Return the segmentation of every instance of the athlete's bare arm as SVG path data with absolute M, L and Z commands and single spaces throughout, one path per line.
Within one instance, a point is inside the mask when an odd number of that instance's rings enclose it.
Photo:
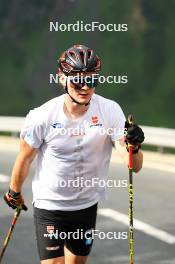
M 120 156 L 123 160 L 126 165 L 128 166 L 128 159 L 129 155 L 126 149 L 126 145 L 124 141 L 123 140 L 119 140 L 114 142 L 114 147 L 115 145 L 116 150 Z M 139 150 L 138 153 L 134 154 L 133 155 L 133 171 L 137 173 L 138 172 L 141 170 L 143 163 L 143 154 L 141 150 Z
M 38 153 L 38 149 L 35 149 L 30 146 L 22 139 L 20 139 L 20 149 L 19 154 L 18 154 L 13 168 L 12 173 L 10 184 L 10 189 L 11 189 L 16 192 L 21 192 L 22 185 L 28 174 L 30 166 L 33 160 L 37 154 Z

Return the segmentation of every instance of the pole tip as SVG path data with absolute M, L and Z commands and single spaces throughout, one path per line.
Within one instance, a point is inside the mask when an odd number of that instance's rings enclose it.
M 133 121 L 133 116 L 134 115 L 130 114 L 128 116 L 128 121 L 129 125 L 132 125 L 134 120 Z

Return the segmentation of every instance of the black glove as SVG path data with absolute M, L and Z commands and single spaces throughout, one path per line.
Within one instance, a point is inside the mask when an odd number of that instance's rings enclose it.
M 126 121 L 125 124 L 125 129 L 127 133 L 126 132 L 125 142 L 127 145 L 128 146 L 128 144 L 132 144 L 133 146 L 133 153 L 137 153 L 141 146 L 141 144 L 144 140 L 145 136 L 144 138 L 144 133 L 140 127 L 136 124 L 130 125 L 128 121 Z M 128 147 L 127 146 L 127 149 L 128 151 Z
M 4 199 L 5 201 L 8 205 L 9 206 L 14 209 L 19 208 L 17 207 L 22 207 L 20 208 L 26 211 L 28 210 L 27 206 L 24 203 L 24 201 L 22 196 L 20 192 L 17 193 L 10 189 L 9 190 L 4 196 Z

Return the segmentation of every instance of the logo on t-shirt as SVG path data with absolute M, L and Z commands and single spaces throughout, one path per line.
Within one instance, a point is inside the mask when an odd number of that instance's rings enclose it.
M 97 124 L 98 122 L 98 116 L 92 116 L 92 118 L 91 119 L 93 124 Z
M 99 123 L 99 119 L 98 116 L 92 116 L 91 119 L 91 123 L 90 127 L 98 126 L 102 126 L 102 123 Z
M 65 126 L 61 123 L 55 123 L 51 125 L 53 128 L 61 128 Z

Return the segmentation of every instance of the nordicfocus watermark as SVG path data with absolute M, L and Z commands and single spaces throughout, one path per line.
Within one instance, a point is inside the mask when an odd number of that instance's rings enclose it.
M 79 74 L 74 75 L 76 76 L 69 76 L 70 81 L 71 80 L 76 84 L 77 82 L 77 84 L 81 82 L 85 81 L 87 85 L 91 82 L 96 82 L 94 81 L 98 80 L 98 83 L 101 84 L 107 83 L 110 84 L 127 84 L 128 82 L 128 76 L 126 75 L 111 75 L 105 76 L 101 75 L 93 74 L 90 76 L 83 76 Z M 50 84 L 55 83 L 59 84 L 59 75 L 57 74 L 52 74 L 52 72 L 49 76 L 49 82 Z
M 56 131 L 58 135 L 64 136 L 68 135 L 67 136 L 75 137 L 73 136 L 83 136 L 91 133 L 95 131 L 93 130 L 96 129 L 96 131 L 99 135 L 100 136 L 104 136 L 106 135 L 111 137 L 120 138 L 120 139 L 126 135 L 126 133 L 127 133 L 125 128 L 117 128 L 105 127 L 104 125 L 98 117 L 99 116 L 92 116 L 90 121 L 85 120 L 80 124 L 74 127 L 68 127 L 67 129 L 63 123 L 55 123 L 51 124 L 51 129 Z
M 77 21 L 74 23 L 67 23 L 69 24 L 62 23 L 49 21 L 49 28 L 50 32 L 56 31 L 56 32 L 60 31 L 63 32 L 67 31 L 68 32 L 72 31 L 75 32 L 84 32 L 82 31 L 91 32 L 98 31 L 102 32 L 106 31 L 111 32 L 124 32 L 128 31 L 128 24 L 117 24 L 109 23 L 107 24 L 101 23 L 97 21 L 93 21 L 89 23 L 84 23 L 84 21 L 80 20 L 82 21 Z
M 76 177 L 76 179 L 71 179 L 65 180 L 63 179 L 59 180 L 57 184 L 58 188 L 107 188 L 124 188 L 128 187 L 128 181 L 124 179 L 120 180 L 112 179 L 103 180 L 105 179 L 100 179 L 97 177 L 92 178 L 90 179 L 86 179 L 83 177 Z
M 70 127 L 66 128 L 64 124 L 59 122 L 54 123 L 50 125 L 50 129 L 58 135 L 62 136 L 66 136 L 75 137 L 84 136 L 88 134 L 94 133 L 94 129 L 99 135 L 100 136 L 110 136 L 112 139 L 115 138 L 115 140 L 119 139 L 123 140 L 127 132 L 125 128 L 115 128 L 105 127 L 97 115 L 93 115 L 95 116 L 92 116 L 90 121 L 87 121 L 85 120 L 80 124 L 74 127 Z M 29 132 L 29 133 L 25 136 L 31 140 L 35 140 L 33 138 L 33 134 Z
M 128 239 L 128 234 L 127 232 L 123 232 L 109 231 L 107 232 L 101 231 L 97 229 L 90 229 L 85 231 L 82 229 L 77 229 L 77 230 L 73 232 L 69 231 L 67 232 L 61 231 L 61 232 L 53 226 L 47 226 L 47 233 L 44 234 L 44 237 L 47 237 L 51 239 L 62 239 L 60 240 L 70 239 L 81 240 L 79 239 L 85 240 L 85 243 L 88 244 L 92 243 L 92 239 L 93 241 L 96 237 L 97 238 L 101 240 L 105 239 L 112 240 L 121 240 Z

